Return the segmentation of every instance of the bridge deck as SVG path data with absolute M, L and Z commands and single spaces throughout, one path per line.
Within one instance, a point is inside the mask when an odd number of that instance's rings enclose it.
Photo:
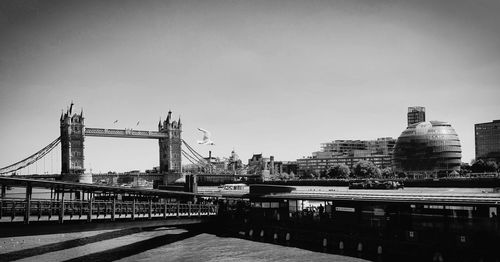
M 0 178 L 2 193 L 0 199 L 0 225 L 6 222 L 21 222 L 26 223 L 44 221 L 55 221 L 60 222 L 76 220 L 90 221 L 97 220 L 109 220 L 114 221 L 125 220 L 133 220 L 143 218 L 151 219 L 158 218 L 179 217 L 177 218 L 195 216 L 199 217 L 216 215 L 218 206 L 208 203 L 191 204 L 191 202 L 202 197 L 213 197 L 213 195 L 203 195 L 186 192 L 133 188 L 127 188 L 67 182 L 37 180 L 13 178 Z M 7 198 L 6 190 L 7 186 L 18 188 L 24 187 L 25 198 Z M 38 199 L 32 198 L 32 188 L 50 188 L 50 199 Z
M 155 139 L 164 138 L 168 137 L 168 133 L 164 133 L 156 131 L 148 131 L 128 129 L 115 129 L 95 128 L 91 128 L 85 127 L 85 136 L 108 137 L 132 138 Z

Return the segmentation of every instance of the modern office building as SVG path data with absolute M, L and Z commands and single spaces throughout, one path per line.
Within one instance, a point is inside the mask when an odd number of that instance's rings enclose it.
M 410 126 L 410 125 L 422 122 L 425 122 L 425 107 L 417 106 L 413 106 L 415 107 L 408 107 L 408 112 L 407 116 L 408 126 Z
M 494 120 L 491 122 L 475 124 L 475 149 L 476 159 L 480 159 L 500 161 L 500 120 Z
M 448 172 L 460 169 L 461 159 L 461 150 L 460 141 L 456 132 L 449 123 L 440 121 L 430 121 L 410 125 L 401 135 L 398 139 L 394 151 L 394 170 L 397 172 L 437 172 L 441 171 Z
M 361 160 L 366 160 L 372 162 L 380 168 L 383 168 L 392 166 L 392 156 L 396 142 L 396 139 L 389 137 L 375 139 L 373 140 L 337 140 L 330 142 L 321 144 L 321 151 L 313 152 L 311 157 L 297 159 L 299 173 L 306 171 L 319 172 L 327 170 L 337 164 L 344 164 L 351 168 L 358 162 Z
M 321 151 L 313 152 L 313 157 L 334 157 L 338 156 L 353 157 L 359 157 L 377 155 L 392 155 L 396 141 L 396 139 L 389 137 L 379 138 L 375 140 L 337 140 L 330 142 L 321 144 Z

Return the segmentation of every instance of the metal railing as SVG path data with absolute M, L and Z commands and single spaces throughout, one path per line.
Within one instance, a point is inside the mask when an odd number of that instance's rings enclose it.
M 7 222 L 21 222 L 28 223 L 31 221 L 56 221 L 60 222 L 74 220 L 84 220 L 88 221 L 97 220 L 123 220 L 146 219 L 176 217 L 206 217 L 216 215 L 218 209 L 217 205 L 206 203 L 183 203 L 159 202 L 117 201 L 119 200 L 107 201 L 69 201 L 43 200 L 31 199 L 27 201 L 23 199 L 0 199 L 0 223 Z

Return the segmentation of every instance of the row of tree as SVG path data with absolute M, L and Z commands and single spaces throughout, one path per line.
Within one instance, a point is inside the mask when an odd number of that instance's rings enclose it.
M 339 179 L 353 177 L 361 178 L 378 177 L 389 177 L 393 175 L 393 170 L 389 167 L 380 169 L 376 165 L 369 161 L 361 160 L 351 169 L 347 165 L 343 164 L 336 164 L 329 168 L 319 172 L 311 170 L 307 170 L 302 174 L 301 178 L 305 179 L 322 178 Z
M 379 168 L 376 165 L 369 161 L 361 160 L 351 169 L 346 164 L 337 164 L 327 169 L 321 171 L 305 170 L 300 178 L 305 179 L 323 178 L 332 179 L 340 179 L 352 177 L 359 178 L 390 178 L 396 175 L 391 167 Z M 468 173 L 500 172 L 500 167 L 498 163 L 494 161 L 477 160 L 470 165 L 465 163 L 461 165 L 460 175 L 465 175 Z M 403 178 L 406 174 L 400 174 Z
M 462 171 L 468 173 L 472 172 L 473 173 L 494 172 L 498 172 L 500 171 L 498 163 L 494 161 L 486 161 L 482 159 L 478 159 L 480 160 L 474 161 L 471 166 L 467 163 L 462 163 L 461 168 Z

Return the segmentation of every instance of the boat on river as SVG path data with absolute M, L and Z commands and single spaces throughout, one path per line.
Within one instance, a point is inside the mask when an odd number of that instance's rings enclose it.
M 364 180 L 353 180 L 349 181 L 349 189 L 397 189 L 404 188 L 404 186 L 402 182 L 389 180 L 375 180 L 368 179 Z

